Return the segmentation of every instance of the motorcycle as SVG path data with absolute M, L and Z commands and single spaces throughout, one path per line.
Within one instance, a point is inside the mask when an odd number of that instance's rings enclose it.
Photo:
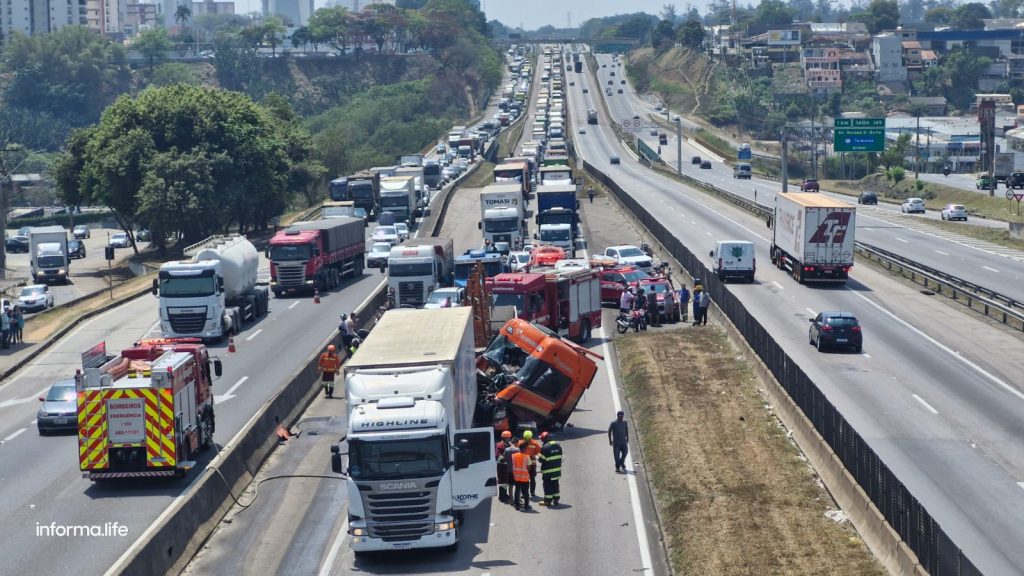
M 616 329 L 619 334 L 625 334 L 631 327 L 635 333 L 646 329 L 646 316 L 642 310 L 633 310 L 626 313 L 620 312 L 616 320 Z
M 667 278 L 671 278 L 671 265 L 667 262 L 663 261 L 653 267 L 654 276 L 658 276 Z
M 649 257 L 653 258 L 653 250 L 651 246 L 646 242 L 642 242 L 640 246 L 641 251 L 642 251 Z

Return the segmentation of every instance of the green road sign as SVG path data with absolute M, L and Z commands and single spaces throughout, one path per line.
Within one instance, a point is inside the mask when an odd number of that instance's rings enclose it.
M 885 147 L 885 118 L 836 118 L 834 122 L 834 152 L 883 152 Z

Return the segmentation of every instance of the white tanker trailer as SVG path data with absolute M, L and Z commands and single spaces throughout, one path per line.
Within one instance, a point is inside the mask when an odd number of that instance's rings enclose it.
M 269 290 L 267 285 L 257 285 L 258 251 L 245 237 L 237 236 L 213 236 L 186 249 L 183 254 L 191 259 L 164 263 L 159 270 L 158 278 L 153 281 L 152 293 L 159 296 L 160 305 L 159 309 L 161 332 L 164 337 L 195 337 L 207 340 L 217 340 L 240 331 L 243 321 L 254 320 L 267 313 L 269 304 Z

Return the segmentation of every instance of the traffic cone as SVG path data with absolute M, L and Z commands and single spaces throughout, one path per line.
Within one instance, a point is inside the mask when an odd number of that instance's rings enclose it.
M 315 288 L 314 291 L 314 301 L 315 305 L 320 303 L 320 299 L 319 290 Z
M 234 343 L 233 336 L 229 336 L 228 341 L 228 353 L 232 353 L 236 352 L 236 348 Z

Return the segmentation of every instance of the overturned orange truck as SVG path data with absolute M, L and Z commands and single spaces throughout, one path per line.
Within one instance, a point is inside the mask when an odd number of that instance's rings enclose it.
M 507 321 L 492 339 L 486 349 L 477 359 L 478 392 L 478 418 L 483 421 L 489 420 L 496 430 L 516 430 L 522 426 L 540 430 L 561 428 L 566 424 L 571 414 L 596 375 L 597 366 L 593 358 L 604 359 L 587 349 L 561 337 L 547 328 L 516 318 Z

